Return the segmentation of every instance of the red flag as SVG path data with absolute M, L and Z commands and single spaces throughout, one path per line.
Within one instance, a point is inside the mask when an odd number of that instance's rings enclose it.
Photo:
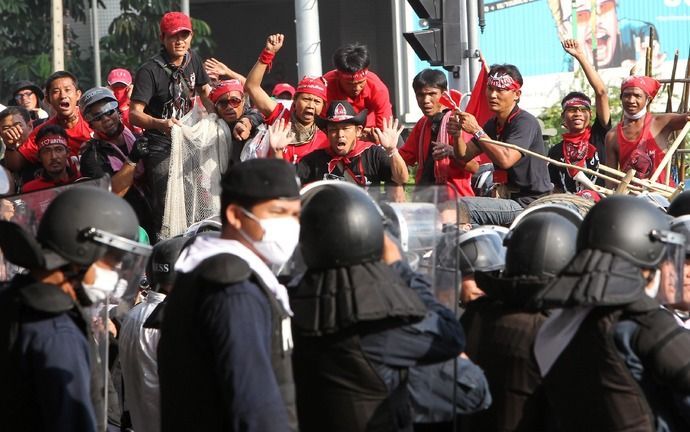
M 482 127 L 493 115 L 493 113 L 489 107 L 485 92 L 487 87 L 488 75 L 488 71 L 483 61 L 481 61 L 482 67 L 472 90 L 469 103 L 468 104 L 465 111 L 475 116 L 478 124 Z M 471 135 L 463 131 L 463 137 L 466 142 L 472 139 Z

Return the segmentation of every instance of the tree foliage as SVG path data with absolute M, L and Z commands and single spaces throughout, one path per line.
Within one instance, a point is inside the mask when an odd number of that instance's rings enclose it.
M 0 94 L 4 103 L 10 93 L 13 83 L 22 80 L 29 80 L 41 85 L 52 72 L 51 7 L 51 0 L 0 0 Z M 89 80 L 89 61 L 81 58 L 81 53 L 75 32 L 67 31 L 65 35 L 65 68 L 79 76 Z M 85 22 L 88 11 L 87 3 L 82 0 L 63 0 L 64 14 L 79 22 Z
M 173 10 L 179 10 L 179 2 L 171 0 L 121 0 L 120 5 L 122 13 L 111 23 L 108 30 L 109 34 L 101 39 L 101 55 L 102 69 L 104 74 L 114 67 L 122 67 L 134 71 L 144 62 L 159 52 L 161 46 L 159 36 L 159 20 L 167 12 Z M 206 22 L 192 18 L 192 22 L 194 33 L 193 48 L 206 56 L 213 48 L 210 28 Z

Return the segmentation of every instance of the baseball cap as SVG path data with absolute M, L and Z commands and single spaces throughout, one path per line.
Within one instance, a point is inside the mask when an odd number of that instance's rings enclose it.
M 291 97 L 293 97 L 295 93 L 295 88 L 289 84 L 287 83 L 279 83 L 274 86 L 272 93 L 272 96 L 276 97 L 283 93 L 289 93 Z
M 108 73 L 107 79 L 108 85 L 112 85 L 117 83 L 121 83 L 127 85 L 132 85 L 132 77 L 129 71 L 125 69 L 121 68 L 115 68 Z
M 161 35 L 170 35 L 175 34 L 181 31 L 192 31 L 192 25 L 190 17 L 181 12 L 167 12 L 162 18 L 160 22 L 160 29 Z

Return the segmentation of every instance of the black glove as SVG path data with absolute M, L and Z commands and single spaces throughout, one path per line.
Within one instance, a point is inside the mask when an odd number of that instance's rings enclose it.
M 149 142 L 148 138 L 144 137 L 140 137 L 135 140 L 132 150 L 129 155 L 129 160 L 136 163 L 140 161 L 143 158 L 149 155 Z

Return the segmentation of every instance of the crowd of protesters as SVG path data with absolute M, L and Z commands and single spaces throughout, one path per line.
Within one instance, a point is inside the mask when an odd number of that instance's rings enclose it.
M 161 51 L 132 74 L 121 67 L 108 73 L 107 86 L 81 90 L 78 77 L 67 71 L 55 71 L 42 87 L 25 80 L 16 84 L 7 108 L 0 111 L 0 204 L 0 415 L 7 430 L 50 431 L 585 431 L 681 431 L 690 429 L 690 194 L 639 193 L 642 185 L 654 183 L 670 137 L 690 120 L 687 114 L 651 114 L 646 110 L 661 86 L 653 77 L 630 76 L 621 83 L 623 118 L 613 127 L 606 86 L 576 40 L 563 40 L 562 48 L 578 62 L 594 94 L 594 105 L 583 88 L 562 98 L 562 140 L 548 150 L 539 120 L 519 107 L 523 78 L 515 64 L 484 65 L 466 108 L 438 69 L 422 69 L 410 83 L 422 115 L 404 140 L 386 85 L 371 69 L 367 47 L 355 42 L 333 52 L 333 71 L 266 91 L 261 82 L 284 44 L 283 34 L 269 34 L 255 64 L 245 76 L 213 57 L 204 61 L 191 49 L 193 33 L 190 17 L 171 11 L 160 20 Z M 220 214 L 194 223 L 184 234 L 165 239 L 161 229 L 168 192 L 174 132 L 196 106 L 226 126 L 227 166 L 219 185 Z M 382 208 L 387 204 L 421 199 L 431 187 L 444 226 L 429 249 L 416 256 L 406 248 L 404 235 Z M 37 227 L 22 226 L 14 220 L 13 201 L 33 192 L 75 184 L 47 203 Z M 614 193 L 613 179 L 596 176 L 601 164 L 637 176 L 630 195 Z M 107 177 L 110 191 L 76 182 Z M 267 136 L 268 149 L 256 151 L 256 143 Z

